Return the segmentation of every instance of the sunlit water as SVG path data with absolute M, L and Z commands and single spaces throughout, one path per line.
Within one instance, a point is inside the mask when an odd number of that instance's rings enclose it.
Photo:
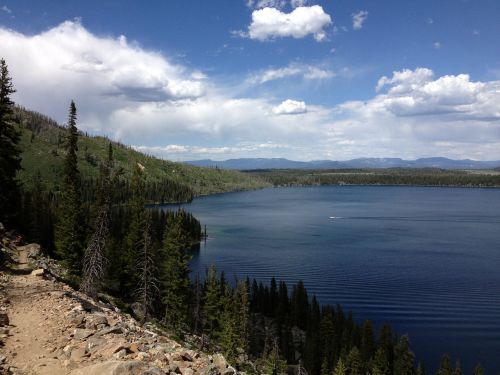
M 448 353 L 453 359 L 460 357 L 463 369 L 468 372 L 480 360 L 490 375 L 500 372 L 500 190 L 487 189 L 344 186 L 336 187 L 281 188 L 203 197 L 184 207 L 207 226 L 209 239 L 191 261 L 193 273 L 202 273 L 212 263 L 225 272 L 228 279 L 234 276 L 256 278 L 268 282 L 272 276 L 291 284 L 302 278 L 310 294 L 315 294 L 321 303 L 342 304 L 346 310 L 351 309 L 358 320 L 369 318 L 379 326 L 384 322 L 390 322 L 400 334 L 408 333 L 417 356 L 425 361 L 428 369 L 435 369 L 442 353 Z

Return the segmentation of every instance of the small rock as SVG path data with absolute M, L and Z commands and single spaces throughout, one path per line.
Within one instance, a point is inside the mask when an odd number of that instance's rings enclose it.
M 134 353 L 136 353 L 140 352 L 139 345 L 138 343 L 133 343 L 129 346 L 129 350 Z
M 126 349 L 122 349 L 120 350 L 113 355 L 113 357 L 117 359 L 121 359 L 125 358 L 127 354 L 127 350 Z
M 46 272 L 45 269 L 41 268 L 37 269 L 36 269 L 31 272 L 31 275 L 36 276 L 40 276 L 40 277 L 44 276 L 45 272 Z
M 73 350 L 72 349 L 70 359 L 75 361 L 77 362 L 81 361 L 82 358 L 88 357 L 88 354 L 87 354 L 85 349 L 83 348 L 77 348 Z
M 104 339 L 99 337 L 97 337 L 91 336 L 93 337 L 89 337 L 87 341 L 87 349 L 90 351 L 96 350 L 94 349 L 102 346 L 108 342 Z
M 194 375 L 194 370 L 188 367 L 181 369 L 181 371 L 182 375 Z
M 219 375 L 220 373 L 218 369 L 215 365 L 209 365 L 208 367 L 204 368 L 201 372 L 202 375 Z
M 144 352 L 139 352 L 138 354 L 137 352 L 136 358 L 137 360 L 142 361 L 146 360 L 150 358 L 150 355 L 148 353 Z
M 74 332 L 73 337 L 76 339 L 81 340 L 85 339 L 91 336 L 95 333 L 95 331 L 90 329 L 84 329 L 78 328 L 74 330 Z
M 192 362 L 193 360 L 192 356 L 187 352 L 177 352 L 172 355 L 172 359 L 175 361 L 185 361 Z
M 233 367 L 229 366 L 227 369 L 222 372 L 222 375 L 233 375 L 237 372 L 236 371 Z
M 222 354 L 218 353 L 213 355 L 213 362 L 216 367 L 222 372 L 229 366 L 226 360 Z
M 178 365 L 174 363 L 170 363 L 172 364 L 169 364 L 169 371 L 170 373 L 174 373 L 179 374 L 180 372 Z
M 97 334 L 101 336 L 101 335 L 112 334 L 123 334 L 127 332 L 120 326 L 112 326 L 114 327 L 110 327 L 100 330 Z
M 130 375 L 134 375 L 138 374 L 143 366 L 142 362 L 134 361 L 108 361 L 71 371 L 68 375 Z

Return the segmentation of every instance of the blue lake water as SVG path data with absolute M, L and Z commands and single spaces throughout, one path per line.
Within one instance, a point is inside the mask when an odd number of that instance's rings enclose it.
M 442 353 L 448 353 L 454 362 L 460 356 L 463 369 L 468 372 L 479 361 L 484 365 L 487 374 L 500 374 L 500 189 L 482 189 L 411 187 L 330 186 L 326 187 L 278 188 L 203 197 L 183 206 L 207 226 L 209 239 L 191 261 L 191 270 L 202 273 L 212 263 L 225 272 L 228 279 L 234 276 L 256 278 L 268 283 L 272 276 L 291 284 L 302 278 L 310 294 L 316 295 L 321 303 L 342 304 L 345 310 L 352 310 L 356 319 L 372 319 L 376 325 L 389 321 L 399 334 L 409 334 L 416 356 L 424 360 L 428 370 L 435 369 Z

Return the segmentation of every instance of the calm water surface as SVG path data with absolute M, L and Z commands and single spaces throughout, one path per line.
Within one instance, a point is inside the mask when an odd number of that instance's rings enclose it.
M 280 188 L 203 197 L 184 207 L 207 226 L 209 239 L 191 263 L 192 273 L 203 272 L 212 262 L 228 276 L 254 277 L 266 282 L 273 276 L 290 284 L 302 279 L 311 294 L 315 294 L 321 303 L 342 304 L 346 310 L 351 309 L 358 320 L 370 318 L 378 325 L 389 321 L 400 334 L 408 333 L 417 356 L 425 361 L 428 369 L 436 368 L 442 353 L 461 358 L 463 369 L 468 372 L 477 361 L 482 361 L 487 374 L 500 374 L 500 190 L 481 189 L 400 187 L 339 186 L 335 187 Z

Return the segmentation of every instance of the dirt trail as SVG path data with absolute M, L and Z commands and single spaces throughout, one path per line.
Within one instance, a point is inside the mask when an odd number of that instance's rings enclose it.
M 66 374 L 70 371 L 63 366 L 62 362 L 52 353 L 54 345 L 61 333 L 57 326 L 60 318 L 55 315 L 55 311 L 44 302 L 46 296 L 52 292 L 59 290 L 56 285 L 36 276 L 28 275 L 12 275 L 6 293 L 6 297 L 10 301 L 9 312 L 10 327 L 9 334 L 4 347 L 0 348 L 1 355 L 5 356 L 8 364 L 15 367 L 14 374 L 25 375 L 37 374 L 42 375 L 59 375 Z M 27 258 L 27 251 L 19 251 L 19 259 L 17 268 L 22 270 L 29 269 Z
M 29 273 L 35 263 L 31 258 L 29 247 L 21 248 L 13 256 L 17 261 L 11 273 L 1 275 L 2 287 L 0 291 L 0 309 L 3 315 L 8 315 L 9 325 L 0 326 L 0 375 L 12 374 L 17 375 L 111 375 L 168 374 L 173 372 L 182 375 L 212 374 L 217 375 L 238 375 L 235 369 L 230 366 L 221 354 L 210 355 L 187 348 L 167 337 L 155 332 L 153 326 L 142 326 L 131 317 L 120 313 L 111 305 L 92 300 L 87 296 L 58 281 L 42 268 Z

